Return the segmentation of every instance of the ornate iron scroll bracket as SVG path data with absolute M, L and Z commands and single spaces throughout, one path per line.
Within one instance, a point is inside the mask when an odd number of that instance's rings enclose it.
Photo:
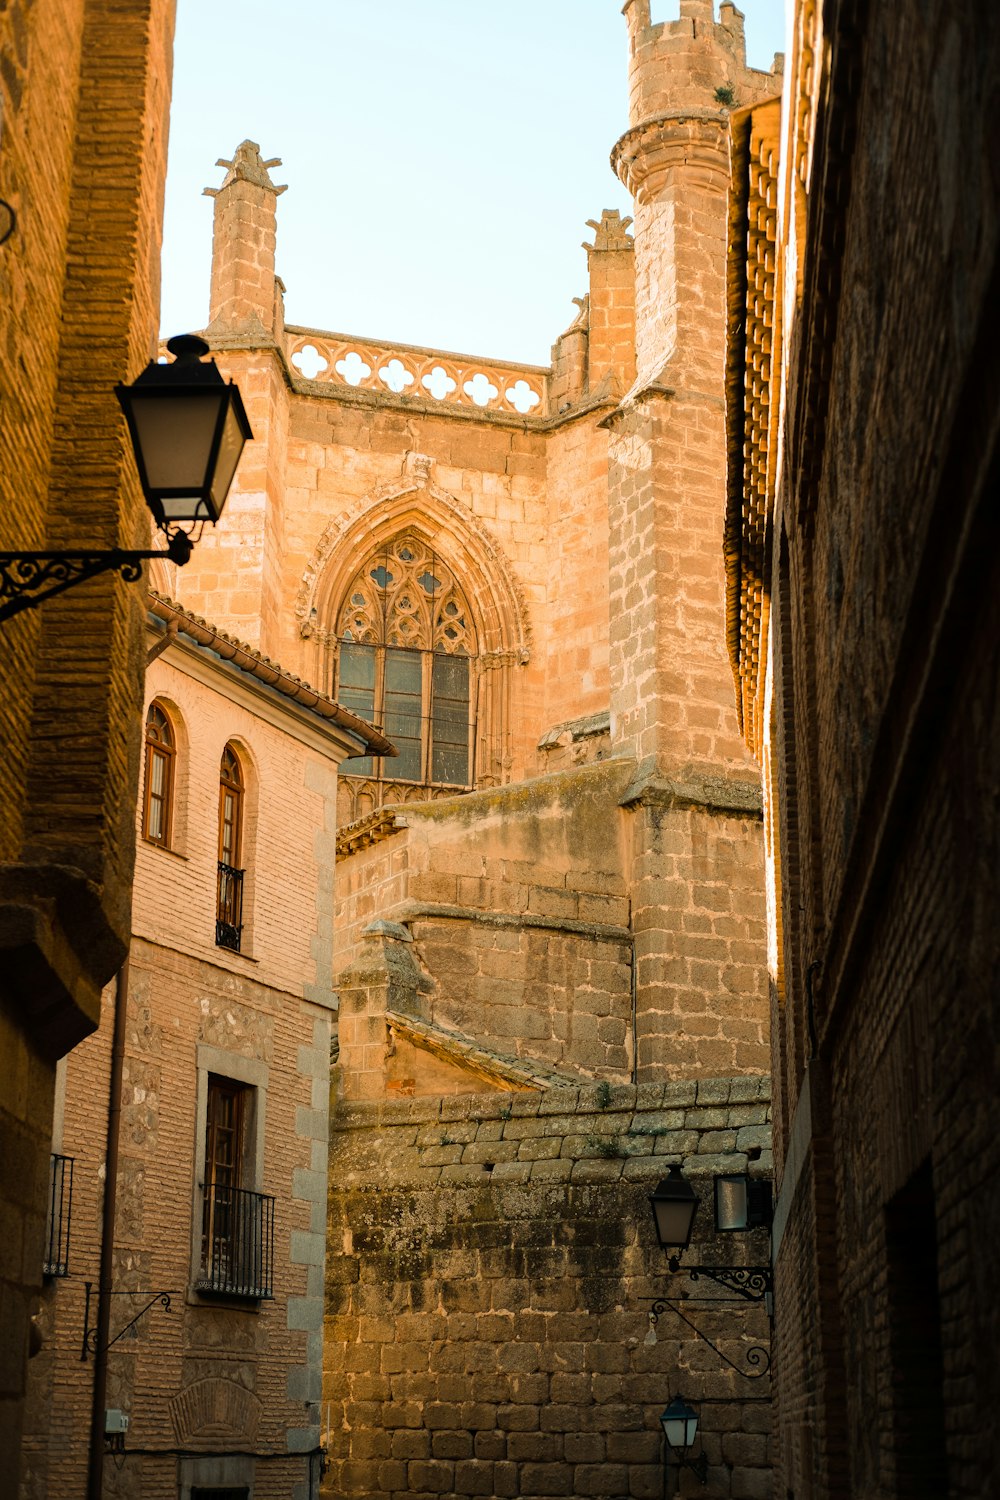
M 141 578 L 143 561 L 165 557 L 180 567 L 187 563 L 192 552 L 192 541 L 183 531 L 168 532 L 167 548 L 130 551 L 121 548 L 80 552 L 45 551 L 39 552 L 0 552 L 0 621 L 5 620 L 99 574 L 110 571 L 119 573 L 126 583 L 136 582 Z
M 677 1256 L 671 1256 L 668 1265 L 671 1272 L 685 1271 L 693 1282 L 704 1277 L 750 1301 L 764 1301 L 773 1294 L 773 1274 L 770 1266 L 713 1266 L 705 1265 L 683 1266 Z
M 81 1346 L 80 1361 L 86 1361 L 90 1355 L 97 1353 L 98 1325 L 90 1326 L 89 1318 L 91 1303 L 93 1296 L 93 1283 L 88 1280 L 85 1284 L 85 1299 L 84 1328 Z M 165 1311 L 169 1311 L 173 1292 L 163 1291 L 154 1294 L 146 1304 L 108 1341 L 107 1348 L 111 1347 L 136 1325 L 140 1319 L 158 1303 L 162 1304 Z M 113 1296 L 134 1296 L 142 1294 L 124 1291 L 109 1293 Z
M 646 1336 L 649 1343 L 655 1342 L 655 1328 L 659 1318 L 665 1310 L 669 1310 L 682 1320 L 694 1333 L 714 1351 L 725 1364 L 747 1379 L 758 1379 L 768 1374 L 771 1362 L 769 1351 L 762 1346 L 756 1345 L 745 1350 L 746 1363 L 751 1369 L 743 1369 L 731 1359 L 694 1323 L 680 1309 L 676 1302 L 665 1297 L 654 1301 L 649 1313 L 649 1331 Z

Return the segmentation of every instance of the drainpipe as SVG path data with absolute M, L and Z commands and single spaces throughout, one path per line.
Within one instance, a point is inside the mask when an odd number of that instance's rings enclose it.
M 637 968 L 636 937 L 633 929 L 630 943 L 631 953 L 630 976 L 630 1012 L 632 1056 L 631 1075 L 630 1083 L 634 1086 L 638 1084 L 638 1028 L 637 1005 Z
M 123 1069 L 126 1031 L 129 961 L 127 956 L 116 978 L 109 1091 L 99 1275 L 99 1300 L 97 1318 L 88 1472 L 87 1500 L 102 1500 L 105 1451 L 105 1417 L 107 1382 L 107 1361 L 113 1280 L 113 1264 Z

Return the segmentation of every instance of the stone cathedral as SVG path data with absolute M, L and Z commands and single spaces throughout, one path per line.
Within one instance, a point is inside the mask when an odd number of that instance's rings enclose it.
M 254 432 L 221 525 L 204 536 L 184 571 L 156 562 L 152 587 L 379 728 L 397 752 L 348 759 L 339 774 L 336 882 L 317 896 L 333 932 L 340 1009 L 333 1058 L 324 1384 L 321 1409 L 329 1494 L 660 1494 L 659 1408 L 680 1367 L 683 1393 L 739 1402 L 742 1375 L 700 1365 L 696 1339 L 646 1314 L 664 1273 L 644 1198 L 670 1161 L 711 1185 L 712 1172 L 769 1173 L 769 1012 L 761 778 L 740 734 L 724 624 L 726 262 L 731 113 L 780 92 L 781 76 L 746 67 L 742 16 L 733 4 L 682 0 L 679 20 L 652 25 L 648 0 L 627 0 L 628 106 L 610 162 L 635 199 L 632 220 L 609 210 L 592 219 L 578 313 L 543 368 L 284 323 L 277 162 L 244 140 L 217 185 L 208 338 L 221 368 L 240 385 Z M 750 1403 L 704 1439 L 720 1495 L 764 1494 L 767 1425 Z M 732 1370 L 766 1325 L 753 1307 L 727 1325 Z

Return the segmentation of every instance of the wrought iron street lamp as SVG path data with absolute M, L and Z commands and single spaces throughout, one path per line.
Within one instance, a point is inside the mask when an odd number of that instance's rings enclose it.
M 683 1177 L 679 1165 L 673 1165 L 650 1197 L 659 1243 L 669 1253 L 668 1266 L 672 1273 L 681 1270 L 681 1256 L 689 1245 L 692 1226 L 699 1200 L 692 1187 Z M 742 1191 L 735 1187 L 736 1177 L 716 1179 L 716 1227 L 725 1230 L 747 1229 L 770 1223 L 770 1191 L 765 1195 L 752 1193 L 745 1177 Z M 683 1268 L 694 1282 L 703 1276 L 751 1301 L 769 1300 L 772 1290 L 771 1266 L 697 1265 Z M 752 1217 L 748 1207 L 752 1200 L 754 1206 Z
M 202 362 L 210 347 L 195 334 L 172 338 L 166 347 L 175 357 L 171 363 L 151 362 L 131 386 L 120 384 L 114 390 L 125 415 L 146 503 L 166 540 L 166 556 L 180 567 L 189 560 L 195 542 L 190 529 L 220 518 L 243 448 L 252 435 L 239 390 L 233 381 L 225 382 L 214 361 Z M 0 622 L 105 571 L 117 571 L 125 581 L 134 582 L 142 576 L 142 562 L 164 554 L 156 550 L 115 549 L 105 550 L 0 553 Z
M 717 1232 L 737 1232 L 770 1225 L 772 1220 L 772 1187 L 768 1179 L 752 1179 L 746 1174 L 727 1174 L 714 1177 L 715 1227 Z
M 668 1176 L 661 1181 L 649 1198 L 661 1248 L 670 1252 L 670 1269 L 675 1270 L 680 1266 L 677 1251 L 683 1251 L 689 1245 L 693 1222 L 699 1201 L 690 1183 L 682 1177 L 680 1165 L 669 1166 Z
M 659 1418 L 665 1439 L 665 1470 L 671 1466 L 689 1468 L 704 1485 L 707 1478 L 707 1454 L 701 1453 L 696 1461 L 689 1458 L 688 1453 L 695 1440 L 699 1421 L 698 1413 L 678 1394 L 666 1407 Z

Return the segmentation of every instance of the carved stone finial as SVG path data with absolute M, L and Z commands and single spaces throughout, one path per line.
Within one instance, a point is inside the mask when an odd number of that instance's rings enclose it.
M 268 169 L 281 165 L 281 158 L 261 159 L 259 145 L 247 139 L 239 145 L 232 160 L 219 158 L 216 165 L 226 168 L 227 173 L 221 188 L 205 188 L 203 194 L 214 197 L 236 181 L 246 181 L 273 192 L 276 196 L 287 190 L 287 185 L 275 186 L 271 180 Z
M 615 251 L 632 249 L 633 237 L 626 232 L 633 219 L 629 216 L 622 218 L 618 210 L 604 209 L 600 221 L 587 220 L 587 226 L 595 231 L 595 240 L 593 246 L 584 242 L 583 249 L 599 251 Z
M 574 297 L 570 300 L 578 307 L 578 313 L 565 332 L 569 333 L 580 330 L 589 331 L 590 299 L 589 293 L 581 297 Z

